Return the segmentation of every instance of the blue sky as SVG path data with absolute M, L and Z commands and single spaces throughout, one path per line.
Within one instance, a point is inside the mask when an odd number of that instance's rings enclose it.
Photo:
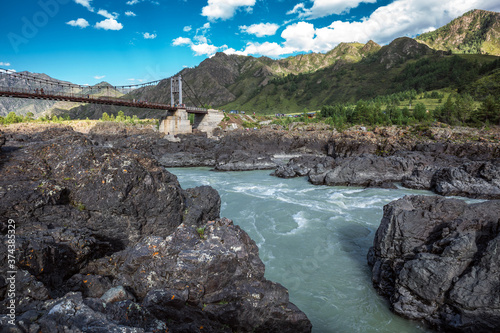
M 136 84 L 165 78 L 173 75 L 186 67 L 193 67 L 217 52 L 277 58 L 308 52 L 327 52 L 341 42 L 365 42 L 372 40 L 383 45 L 400 36 L 413 36 L 437 28 L 468 11 L 476 8 L 500 12 L 499 0 L 247 0 L 24 0 L 3 2 L 0 17 L 0 67 L 18 71 L 45 73 L 53 77 L 79 84 L 95 84 L 104 80 L 114 85 Z

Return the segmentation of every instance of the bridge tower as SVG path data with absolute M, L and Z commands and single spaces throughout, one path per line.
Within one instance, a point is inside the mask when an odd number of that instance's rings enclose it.
M 178 96 L 178 103 L 179 105 L 183 104 L 182 99 L 182 78 L 180 75 L 177 77 L 171 77 L 171 105 L 174 106 L 176 101 L 176 96 Z

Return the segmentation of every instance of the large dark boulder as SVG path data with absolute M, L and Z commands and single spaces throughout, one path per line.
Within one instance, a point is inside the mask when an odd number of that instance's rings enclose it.
M 310 172 L 313 169 L 319 164 L 326 165 L 332 168 L 335 166 L 335 159 L 329 156 L 305 155 L 301 155 L 303 156 L 293 158 L 285 165 L 279 165 L 275 171 L 272 175 L 283 178 L 287 178 L 300 177 L 307 176 Z
M 211 187 L 207 186 L 201 186 L 196 188 L 186 189 L 184 193 L 186 210 L 185 208 L 183 219 L 184 224 L 191 226 L 192 225 L 200 226 L 205 224 L 209 221 L 212 221 L 218 218 L 220 214 L 221 199 L 217 191 Z
M 372 278 L 375 288 L 390 301 L 393 311 L 407 318 L 424 321 L 440 330 L 467 332 L 491 332 L 500 330 L 500 291 L 498 287 L 498 276 L 500 276 L 500 258 L 498 254 L 500 247 L 500 201 L 489 201 L 470 205 L 459 199 L 446 199 L 442 197 L 412 196 L 392 202 L 384 207 L 384 215 L 375 237 L 374 244 L 369 253 L 368 260 L 372 270 Z
M 443 195 L 465 196 L 473 198 L 496 199 L 500 199 L 500 160 L 495 162 L 473 162 L 467 163 L 459 167 L 450 167 L 439 170 L 433 177 L 433 190 L 437 193 Z
M 305 315 L 290 302 L 285 288 L 264 278 L 264 266 L 258 255 L 258 249 L 254 241 L 242 230 L 228 219 L 218 219 L 209 222 L 200 229 L 181 224 L 174 233 L 166 238 L 151 236 L 146 238 L 134 246 L 105 258 L 96 261 L 88 267 L 85 273 L 98 276 L 115 276 L 114 284 L 123 286 L 134 294 L 145 309 L 161 318 L 169 317 L 172 321 L 169 327 L 175 328 L 186 324 L 186 313 L 190 313 L 191 327 L 203 326 L 208 317 L 239 332 L 267 332 L 271 331 L 288 332 L 310 332 L 311 326 Z
M 396 156 L 382 157 L 374 155 L 360 155 L 362 156 L 350 157 L 343 159 L 337 159 L 334 166 L 330 171 L 323 168 L 319 170 L 314 170 L 309 173 L 311 182 L 315 184 L 324 184 L 334 186 L 384 186 L 384 184 L 401 181 L 403 178 L 411 173 L 414 167 L 413 161 L 404 157 Z
M 306 316 L 290 302 L 285 288 L 264 279 L 264 266 L 258 256 L 258 248 L 246 233 L 227 220 L 220 220 L 220 197 L 214 189 L 204 186 L 185 190 L 181 189 L 176 177 L 168 172 L 144 149 L 145 141 L 137 136 L 122 136 L 136 147 L 129 148 L 115 141 L 100 141 L 64 128 L 53 132 L 26 133 L 9 141 L 10 149 L 0 154 L 0 266 L 3 272 L 17 271 L 0 277 L 0 326 L 11 332 L 138 332 L 167 331 L 176 332 L 287 331 L 309 332 L 312 326 Z M 11 288 L 15 288 L 16 318 L 13 326 L 9 315 Z M 13 227 L 15 226 L 15 248 L 10 248 Z
M 269 155 L 265 154 L 257 154 L 250 152 L 239 150 L 237 151 L 225 151 L 218 156 L 216 160 L 216 164 L 214 169 L 218 171 L 237 171 L 260 170 L 267 170 L 276 168 L 277 164 L 273 161 Z
M 183 192 L 178 183 L 176 177 L 166 171 L 152 158 L 138 151 L 127 149 L 118 149 L 94 146 L 83 134 L 71 134 L 43 142 L 32 144 L 20 151 L 16 151 L 6 156 L 0 180 L 0 216 L 3 220 L 14 219 L 19 229 L 28 228 L 35 223 L 59 227 L 79 229 L 84 227 L 101 239 L 105 239 L 122 248 L 131 242 L 136 242 L 141 236 L 153 234 L 165 236 L 171 233 L 182 221 L 184 206 Z

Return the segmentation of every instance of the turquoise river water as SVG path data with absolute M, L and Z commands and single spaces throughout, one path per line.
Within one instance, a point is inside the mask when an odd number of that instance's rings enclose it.
M 290 300 L 306 313 L 313 325 L 313 333 L 342 332 L 430 332 L 419 324 L 400 318 L 389 311 L 387 302 L 378 295 L 371 285 L 371 275 L 366 256 L 382 217 L 384 205 L 405 195 L 416 194 L 430 194 L 430 192 L 401 189 L 396 190 L 314 186 L 304 178 L 284 179 L 269 176 L 270 171 L 228 172 L 212 172 L 205 168 L 169 168 L 168 170 L 177 176 L 183 188 L 209 185 L 217 189 L 222 198 L 221 216 L 229 218 L 245 230 L 258 245 L 260 257 L 266 266 L 266 278 L 282 284 L 289 290 Z

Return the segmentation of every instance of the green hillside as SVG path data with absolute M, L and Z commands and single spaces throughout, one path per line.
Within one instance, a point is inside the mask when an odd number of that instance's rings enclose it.
M 347 64 L 323 69 L 310 74 L 289 75 L 272 79 L 266 86 L 257 88 L 254 93 L 222 106 L 223 109 L 237 109 L 260 112 L 264 114 L 294 112 L 301 112 L 305 108 L 309 110 L 319 110 L 322 106 L 337 103 L 353 103 L 361 99 L 369 100 L 379 96 L 410 90 L 422 92 L 446 88 L 464 92 L 474 82 L 500 65 L 498 57 L 476 56 L 473 60 L 451 55 L 445 55 L 441 52 L 433 51 L 409 38 L 401 38 L 384 47 L 377 53 L 356 63 Z
M 419 42 L 424 43 L 430 47 L 437 50 L 449 51 L 453 53 L 470 54 L 487 54 L 500 56 L 500 13 L 481 10 L 473 10 L 452 21 L 448 24 L 434 31 L 422 34 L 416 38 Z

